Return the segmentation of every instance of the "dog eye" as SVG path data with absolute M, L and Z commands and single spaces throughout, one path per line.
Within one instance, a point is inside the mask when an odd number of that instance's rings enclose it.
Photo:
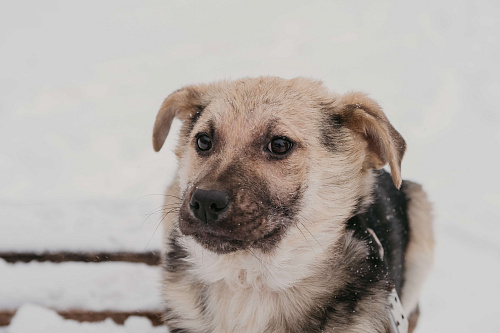
M 293 144 L 293 143 L 286 138 L 280 137 L 276 137 L 278 138 L 273 138 L 269 143 L 267 147 L 268 150 L 274 154 L 281 155 L 285 154 L 286 153 L 292 148 Z
M 197 140 L 196 143 L 199 150 L 204 151 L 208 151 L 212 146 L 212 142 L 210 138 L 207 134 L 203 133 L 202 133 L 197 136 Z

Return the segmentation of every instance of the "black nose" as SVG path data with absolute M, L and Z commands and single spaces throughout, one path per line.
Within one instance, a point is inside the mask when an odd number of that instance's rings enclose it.
M 217 220 L 220 214 L 225 211 L 229 203 L 229 197 L 226 192 L 222 191 L 214 190 L 208 190 L 196 189 L 193 193 L 191 197 L 190 203 L 190 207 L 195 217 L 196 217 L 202 221 L 209 223 Z

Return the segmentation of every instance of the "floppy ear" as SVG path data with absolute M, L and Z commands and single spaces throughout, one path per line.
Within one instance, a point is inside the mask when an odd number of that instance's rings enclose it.
M 206 105 L 202 101 L 202 97 L 207 87 L 206 85 L 199 85 L 185 87 L 174 92 L 165 99 L 160 108 L 155 121 L 153 132 L 153 146 L 155 151 L 158 152 L 162 147 L 169 133 L 174 116 L 183 121 L 191 119 L 196 119 Z
M 376 169 L 381 169 L 387 162 L 390 165 L 392 178 L 395 185 L 399 190 L 402 182 L 401 173 L 401 162 L 406 149 L 406 144 L 403 138 L 394 128 L 390 123 L 379 105 L 373 100 L 362 93 L 350 93 L 342 96 L 335 101 L 336 109 L 341 111 L 341 117 L 346 126 L 352 130 L 363 135 L 368 143 L 369 157 L 370 166 Z

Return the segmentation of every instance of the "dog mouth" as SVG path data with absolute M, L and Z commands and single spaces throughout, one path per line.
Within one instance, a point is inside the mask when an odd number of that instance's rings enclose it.
M 207 249 L 217 253 L 227 253 L 245 249 L 249 246 L 245 241 L 237 239 L 223 235 L 219 235 L 214 233 L 208 232 L 196 232 L 191 235 L 198 243 Z
M 180 229 L 183 234 L 187 236 L 192 236 L 195 240 L 197 242 L 205 248 L 211 251 L 219 254 L 223 254 L 238 251 L 252 249 L 260 249 L 266 252 L 272 249 L 279 241 L 283 235 L 286 228 L 284 225 L 279 225 L 266 232 L 250 233 L 252 234 L 242 235 L 241 233 L 228 231 L 220 232 L 213 230 L 202 229 L 194 230 L 187 230 L 181 227 Z

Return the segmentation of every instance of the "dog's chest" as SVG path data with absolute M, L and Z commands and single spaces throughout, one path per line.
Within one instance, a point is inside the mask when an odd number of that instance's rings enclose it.
M 308 241 L 298 229 L 290 231 L 290 234 L 297 233 L 295 240 L 276 250 L 271 257 L 260 253 L 237 253 L 227 256 L 221 256 L 204 249 L 190 238 L 182 238 L 178 240 L 190 255 L 185 258 L 189 266 L 188 274 L 203 287 L 196 299 L 202 300 L 203 320 L 212 332 L 283 332 L 300 331 L 300 326 L 310 309 L 316 306 L 316 300 L 329 289 L 334 273 L 327 279 L 324 275 L 324 265 L 320 264 L 319 259 L 325 249 L 330 247 L 321 237 L 322 233 L 316 238 L 316 242 Z
M 290 265 L 266 265 L 257 260 L 243 263 L 237 258 L 223 264 L 205 257 L 203 269 L 199 266 L 195 276 L 204 275 L 204 286 L 200 296 L 204 304 L 204 316 L 212 332 L 271 332 L 275 333 L 288 332 L 284 326 L 295 326 L 297 318 L 303 318 L 303 310 L 311 306 L 310 301 L 315 295 L 309 288 L 302 286 L 301 281 L 308 278 L 303 272 L 311 273 L 313 269 L 306 269 L 297 262 L 294 268 Z
M 193 255 L 188 256 L 188 260 L 191 265 L 190 274 L 201 282 L 204 287 L 199 298 L 203 300 L 204 316 L 212 332 L 289 332 L 284 327 L 296 326 L 298 319 L 304 316 L 306 310 L 312 306 L 311 301 L 325 289 L 317 287 L 317 283 L 312 285 L 310 280 L 317 275 L 315 262 L 316 254 L 320 252 L 320 248 L 306 245 L 296 252 L 294 246 L 288 251 L 284 250 L 271 257 L 262 256 L 258 257 L 254 254 L 241 253 L 228 257 L 223 257 L 204 250 L 197 244 L 185 239 L 183 243 Z
M 210 315 L 214 332 L 267 332 L 269 327 L 275 321 L 281 310 L 278 293 L 262 289 L 260 290 L 251 287 L 243 287 L 235 288 L 228 286 L 224 281 L 211 286 L 208 291 L 207 306 L 207 311 L 212 314 Z

